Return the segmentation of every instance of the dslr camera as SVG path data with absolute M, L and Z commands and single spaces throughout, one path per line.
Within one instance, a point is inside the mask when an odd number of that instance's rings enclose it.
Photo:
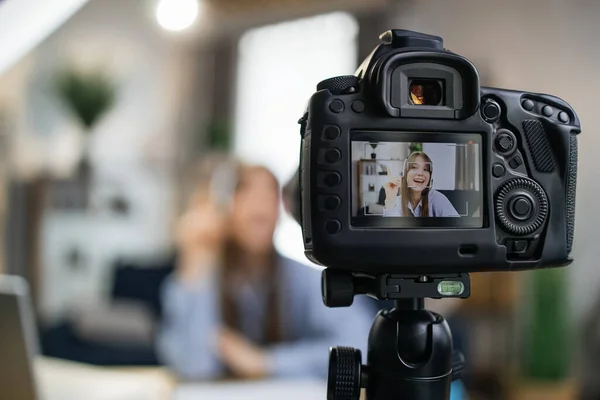
M 577 135 L 581 132 L 579 119 L 570 105 L 555 96 L 481 86 L 477 69 L 469 60 L 444 48 L 442 38 L 404 30 L 390 30 L 380 36 L 381 41 L 353 75 L 335 77 L 319 82 L 301 120 L 300 205 L 305 251 L 309 260 L 334 270 L 364 274 L 443 275 L 484 271 L 521 270 L 569 264 L 574 232 L 577 164 Z

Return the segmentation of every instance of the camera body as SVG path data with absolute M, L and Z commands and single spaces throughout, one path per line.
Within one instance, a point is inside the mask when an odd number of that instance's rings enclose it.
M 577 136 L 580 132 L 580 121 L 573 109 L 564 101 L 554 96 L 480 86 L 477 68 L 468 60 L 443 48 L 443 40 L 439 37 L 403 30 L 391 30 L 381 35 L 382 42 L 365 60 L 355 75 L 332 78 L 319 83 L 300 122 L 302 137 L 300 172 L 300 204 L 305 252 L 310 261 L 335 269 L 370 274 L 439 274 L 483 271 L 520 270 L 569 265 L 574 230 L 577 159 Z

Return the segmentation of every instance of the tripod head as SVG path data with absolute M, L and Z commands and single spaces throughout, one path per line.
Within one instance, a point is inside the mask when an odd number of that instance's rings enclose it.
M 426 276 L 385 274 L 374 276 L 329 269 L 324 269 L 322 276 L 322 294 L 325 305 L 329 307 L 351 306 L 355 295 L 362 294 L 381 300 L 395 300 L 395 307 L 390 310 L 381 310 L 373 322 L 368 341 L 367 364 L 363 365 L 360 350 L 344 347 L 330 348 L 328 390 L 327 400 L 359 400 L 361 387 L 366 389 L 367 399 L 448 400 L 450 395 L 450 383 L 461 376 L 464 365 L 463 355 L 453 350 L 452 337 L 449 326 L 441 315 L 425 310 L 424 298 L 470 297 L 470 279 L 468 273 Z

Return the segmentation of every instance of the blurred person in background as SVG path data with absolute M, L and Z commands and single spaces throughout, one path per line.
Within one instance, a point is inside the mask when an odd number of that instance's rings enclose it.
M 158 340 L 158 352 L 166 365 L 182 378 L 188 380 L 230 377 L 249 379 L 272 377 L 326 378 L 329 346 L 338 345 L 351 346 L 365 350 L 369 330 L 374 314 L 365 302 L 358 299 L 351 308 L 331 309 L 323 306 L 320 285 L 320 271 L 297 263 L 278 255 L 274 247 L 273 237 L 279 214 L 280 188 L 274 175 L 264 167 L 236 163 L 230 178 L 235 183 L 232 187 L 231 201 L 215 196 L 210 183 L 198 182 L 187 209 L 178 224 L 177 241 L 178 251 L 176 271 L 163 285 L 164 320 Z M 226 175 L 221 174 L 219 184 L 227 186 Z

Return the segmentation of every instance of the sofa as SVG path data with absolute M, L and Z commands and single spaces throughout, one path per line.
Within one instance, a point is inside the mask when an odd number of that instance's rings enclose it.
M 117 261 L 113 268 L 113 276 L 111 280 L 110 298 L 107 305 L 94 307 L 83 307 L 72 312 L 62 321 L 40 328 L 40 338 L 42 355 L 95 365 L 110 366 L 153 366 L 161 364 L 155 352 L 154 341 L 156 330 L 160 323 L 162 312 L 160 297 L 160 288 L 164 280 L 173 271 L 174 257 L 167 258 L 150 263 L 134 263 L 122 260 Z

